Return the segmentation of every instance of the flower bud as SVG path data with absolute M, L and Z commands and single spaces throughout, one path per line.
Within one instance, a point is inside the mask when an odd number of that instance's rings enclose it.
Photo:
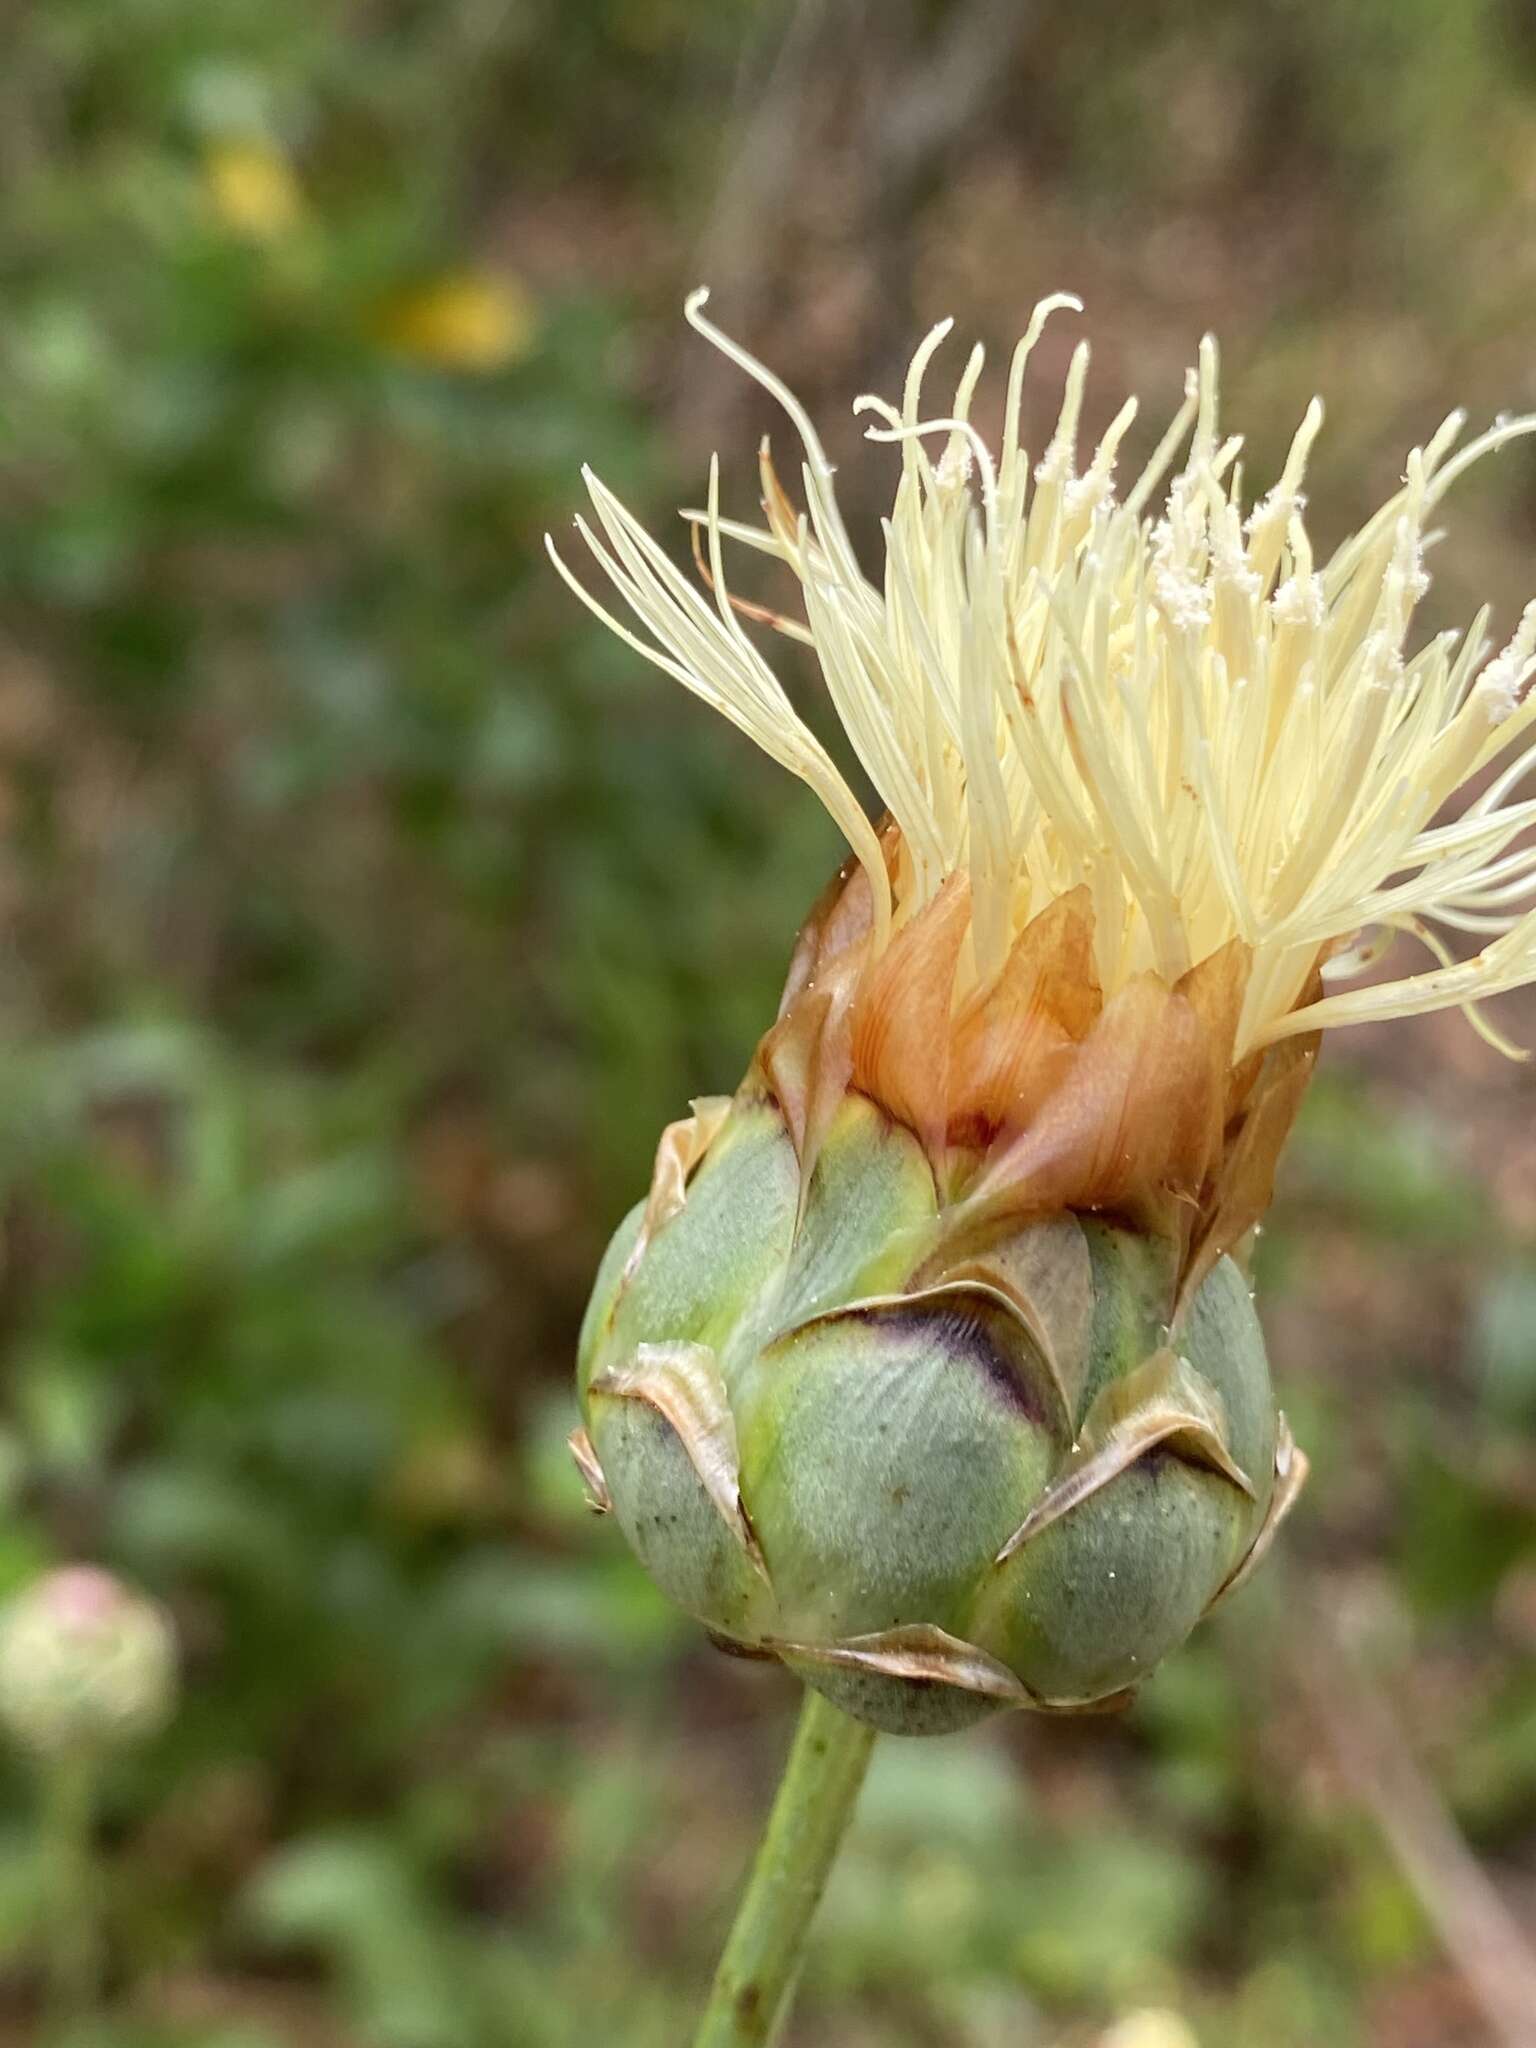
M 652 1578 L 728 1647 L 780 1659 L 851 1714 L 895 1732 L 944 1732 L 1007 1704 L 1079 1711 L 1120 1703 L 1253 1561 L 1302 1472 L 1273 1400 L 1262 1337 L 1243 1273 L 1223 1255 L 1181 1302 L 1179 1249 L 1171 1239 L 1085 1212 L 954 1221 L 918 1137 L 865 1095 L 847 1092 L 829 1119 L 808 1178 L 778 1103 L 749 1084 L 732 1105 L 707 1104 L 665 1138 L 651 1199 L 621 1225 L 599 1280 L 581 1342 L 580 1381 L 586 1427 L 573 1446 L 598 1505 L 609 1507 Z
M 43 1760 L 83 1759 L 138 1741 L 156 1732 L 171 1717 L 176 1691 L 176 1651 L 170 1622 L 162 1607 L 97 1567 L 78 1565 L 50 1571 L 10 1602 L 0 1615 L 0 1723 L 17 1743 Z

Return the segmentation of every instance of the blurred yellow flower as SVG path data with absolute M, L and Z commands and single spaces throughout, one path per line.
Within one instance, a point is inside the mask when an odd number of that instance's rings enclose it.
M 286 156 L 271 142 L 258 138 L 222 141 L 209 148 L 204 163 L 205 186 L 214 211 L 222 224 L 237 234 L 262 242 L 273 242 L 296 227 L 303 214 L 303 197 Z
M 400 294 L 386 309 L 381 324 L 382 340 L 397 354 L 433 367 L 476 374 L 492 373 L 523 359 L 530 352 L 537 329 L 537 312 L 530 294 L 514 279 L 469 271 L 446 274 Z
M 1197 2037 L 1186 2021 L 1177 2014 L 1167 2010 L 1145 2010 L 1129 2014 L 1102 2037 L 1101 2048 L 1199 2048 Z

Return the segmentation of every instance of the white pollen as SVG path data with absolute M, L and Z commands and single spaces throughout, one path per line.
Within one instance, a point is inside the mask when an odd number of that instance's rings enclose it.
M 1271 612 L 1276 624 L 1300 627 L 1317 627 L 1323 623 L 1328 611 L 1322 576 L 1314 573 L 1304 577 L 1292 576 L 1281 584 L 1270 601 Z
M 1211 597 L 1208 588 L 1191 576 L 1167 569 L 1158 569 L 1152 579 L 1153 594 L 1158 609 L 1169 626 L 1180 632 L 1200 632 L 1210 624 L 1212 612 Z
M 1516 632 L 1510 641 L 1482 670 L 1474 687 L 1474 694 L 1492 722 L 1498 725 L 1510 717 L 1521 703 L 1524 686 L 1530 676 L 1536 649 L 1536 600 L 1526 606 Z
M 1475 694 L 1494 723 L 1501 723 L 1514 713 L 1520 702 L 1522 678 L 1522 671 L 1503 656 L 1492 661 L 1479 677 L 1475 687 Z
M 1112 503 L 1114 495 L 1112 476 L 1092 468 L 1084 477 L 1069 481 L 1066 486 L 1063 500 L 1065 513 L 1069 520 L 1078 520 L 1086 514 L 1091 517 Z

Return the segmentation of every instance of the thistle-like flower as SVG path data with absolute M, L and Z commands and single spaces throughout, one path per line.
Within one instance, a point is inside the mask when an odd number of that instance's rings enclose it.
M 817 432 L 790 391 L 707 320 L 694 294 L 690 322 L 778 399 L 801 439 L 800 509 L 761 448 L 762 526 L 722 516 L 717 464 L 693 524 L 700 589 L 590 472 L 595 521 L 576 524 L 636 623 L 626 624 L 554 560 L 590 609 L 814 788 L 848 840 L 851 856 L 800 934 L 780 1010 L 733 1099 L 704 1101 L 663 1135 L 650 1194 L 618 1230 L 581 1338 L 579 1463 L 657 1580 L 730 1646 L 780 1657 L 851 1711 L 897 1729 L 952 1726 L 999 1703 L 1080 1709 L 1120 1698 L 1260 1556 L 1306 1469 L 1276 1408 L 1242 1261 L 1326 1027 L 1456 1006 L 1507 1052 L 1478 1001 L 1536 978 L 1536 800 L 1518 793 L 1536 754 L 1536 605 L 1496 654 L 1482 612 L 1467 633 L 1410 644 L 1430 520 L 1458 475 L 1536 421 L 1506 420 L 1462 447 L 1459 414 L 1410 455 L 1402 489 L 1326 562 L 1316 561 L 1303 518 L 1305 465 L 1323 413 L 1312 403 L 1274 486 L 1246 503 L 1237 440 L 1218 430 L 1216 347 L 1204 342 L 1177 417 L 1123 497 L 1114 476 L 1133 401 L 1077 467 L 1087 345 L 1073 355 L 1056 430 L 1032 469 L 1017 433 L 1026 364 L 1047 319 L 1076 300 L 1043 301 L 1013 356 L 997 457 L 970 418 L 983 356 L 972 352 L 949 406 L 926 411 L 923 386 L 948 322 L 919 346 L 899 405 L 858 399 L 902 464 L 878 581 L 857 562 Z M 747 630 L 753 620 L 808 645 L 885 816 L 873 824 Z M 800 586 L 803 619 L 733 598 L 725 569 L 727 542 L 779 561 Z M 1428 949 L 1423 969 L 1359 984 L 1396 937 Z M 1479 951 L 1458 960 L 1447 935 L 1472 934 Z
M 169 1619 L 159 1605 L 97 1567 L 76 1565 L 50 1571 L 0 1610 L 0 1728 L 40 1759 L 52 1762 L 88 1760 L 156 1733 L 173 1712 L 176 1689 L 176 1646 Z

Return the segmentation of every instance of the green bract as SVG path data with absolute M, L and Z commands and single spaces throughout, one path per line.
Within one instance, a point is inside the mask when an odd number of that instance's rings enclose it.
M 1262 1336 L 1243 1273 L 1223 1257 L 1170 1330 L 1176 1275 L 1173 1248 L 1093 1216 L 1058 1215 L 955 1244 L 941 1223 L 932 1174 L 919 1142 L 866 1098 L 848 1095 L 820 1149 L 803 1201 L 796 1152 L 775 1105 L 740 1098 L 664 1216 L 638 1207 L 616 1233 L 585 1321 L 578 1368 L 586 1429 L 575 1445 L 589 1482 L 657 1583 L 729 1647 L 778 1657 L 849 1712 L 893 1732 L 941 1732 L 1008 1704 L 1071 1710 L 1112 1703 L 1136 1686 L 1245 1569 L 1295 1490 L 1302 1467 L 1274 1405 Z

